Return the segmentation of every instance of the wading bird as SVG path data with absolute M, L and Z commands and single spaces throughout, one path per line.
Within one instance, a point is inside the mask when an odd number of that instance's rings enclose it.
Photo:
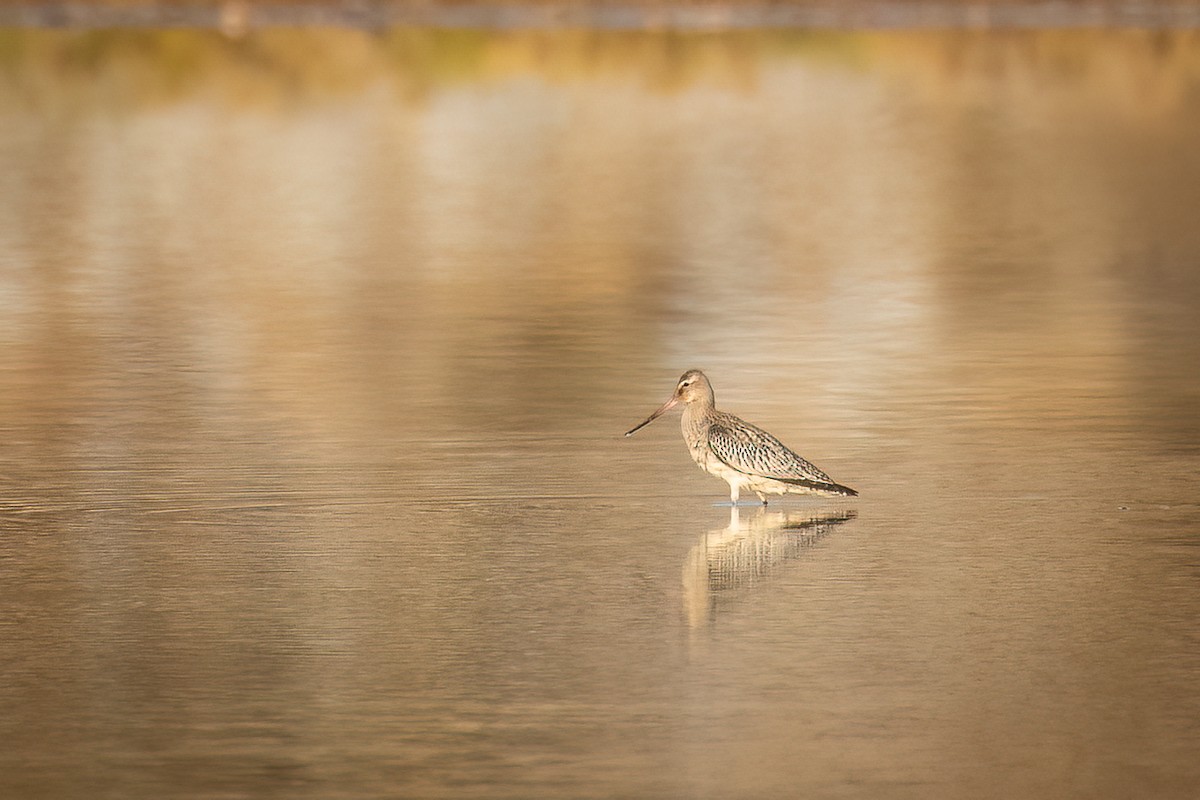
M 848 496 L 857 496 L 857 491 L 835 482 L 825 473 L 787 447 L 769 433 L 733 415 L 716 410 L 712 386 L 701 370 L 689 370 L 682 375 L 671 398 L 645 420 L 624 435 L 631 435 L 680 403 L 684 404 L 681 426 L 683 436 L 693 459 L 702 470 L 729 483 L 731 504 L 736 505 L 742 488 L 750 489 L 766 505 L 766 495 L 791 493 Z

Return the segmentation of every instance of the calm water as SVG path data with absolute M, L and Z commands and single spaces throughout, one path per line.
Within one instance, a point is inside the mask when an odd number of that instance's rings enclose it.
M 209 32 L 0 32 L 0 796 L 16 798 L 1193 798 L 1200 789 L 1200 147 L 1200 37 L 1195 32 L 654 34 L 263 31 L 230 41 Z M 692 466 L 672 419 L 623 439 L 693 365 L 708 370 L 721 406 L 763 425 L 862 495 L 850 501 L 783 499 L 765 510 L 716 508 L 728 489 Z

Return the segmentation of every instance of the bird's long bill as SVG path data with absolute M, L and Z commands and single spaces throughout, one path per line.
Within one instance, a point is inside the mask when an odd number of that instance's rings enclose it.
M 679 401 L 678 397 L 674 396 L 651 414 L 648 418 L 630 430 L 625 433 L 625 436 L 630 436 L 634 433 L 652 422 L 664 413 L 674 407 Z

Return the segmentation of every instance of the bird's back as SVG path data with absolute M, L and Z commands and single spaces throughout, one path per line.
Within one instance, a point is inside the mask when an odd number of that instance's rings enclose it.
M 768 432 L 731 414 L 715 411 L 709 428 L 709 443 L 715 455 L 730 466 L 751 475 L 776 478 L 802 478 L 831 483 L 832 479 L 813 464 L 797 454 Z
M 771 479 L 821 491 L 845 495 L 855 495 L 855 491 L 837 483 L 813 464 L 797 454 L 768 432 L 731 414 L 714 410 L 711 413 L 708 435 L 708 444 L 714 455 L 731 468 L 751 476 Z

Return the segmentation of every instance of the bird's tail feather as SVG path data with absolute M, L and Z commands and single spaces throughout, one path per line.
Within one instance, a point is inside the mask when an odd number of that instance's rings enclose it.
M 832 482 L 825 482 L 816 480 L 800 478 L 776 478 L 782 482 L 811 489 L 818 492 L 851 497 L 858 496 L 858 492 L 852 488 Z

